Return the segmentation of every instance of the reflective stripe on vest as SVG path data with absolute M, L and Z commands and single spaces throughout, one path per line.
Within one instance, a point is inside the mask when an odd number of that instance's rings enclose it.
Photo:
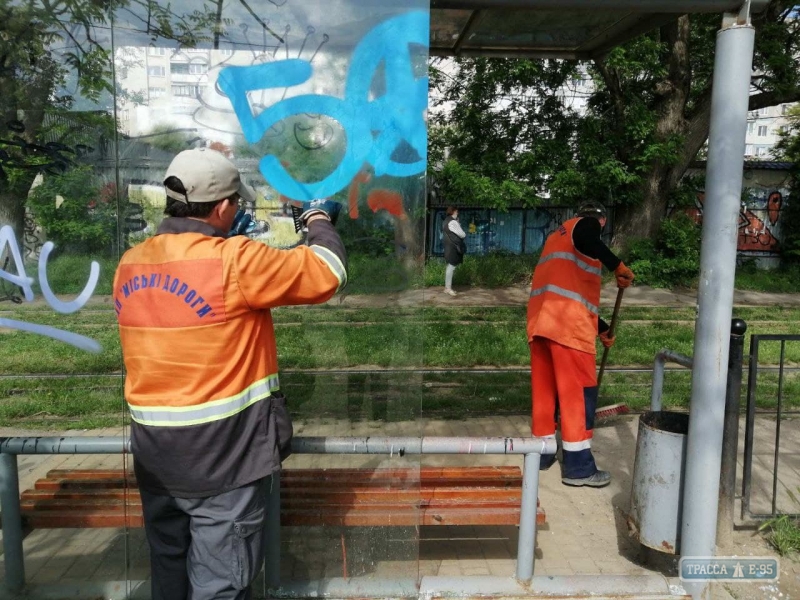
M 278 375 L 274 374 L 254 383 L 241 393 L 231 397 L 212 401 L 199 405 L 179 407 L 164 406 L 156 407 L 142 407 L 129 404 L 130 413 L 133 420 L 140 424 L 150 426 L 187 426 L 221 420 L 241 412 L 257 402 L 270 397 L 271 393 L 279 389 L 279 380 Z
M 601 276 L 602 271 L 600 267 L 596 267 L 580 259 L 579 257 L 572 253 L 566 252 L 553 252 L 541 258 L 538 264 L 540 265 L 550 260 L 557 259 L 569 260 L 577 265 L 578 267 L 587 272 L 594 275 Z
M 574 247 L 573 232 L 580 218 L 574 218 L 567 221 L 549 235 L 544 245 L 541 258 L 534 272 L 528 304 L 526 329 L 529 341 L 537 336 L 549 339 L 566 347 L 592 354 L 596 352 L 595 341 L 597 334 L 597 318 L 599 313 L 602 263 L 581 253 Z
M 599 307 L 592 304 L 579 293 L 551 284 L 547 284 L 530 292 L 530 297 L 536 297 L 546 292 L 550 292 L 580 303 L 592 313 L 598 315 L 599 313 Z
M 313 252 L 323 260 L 337 278 L 339 282 L 338 291 L 347 283 L 347 276 L 346 269 L 337 255 L 327 248 L 317 245 L 309 246 Z

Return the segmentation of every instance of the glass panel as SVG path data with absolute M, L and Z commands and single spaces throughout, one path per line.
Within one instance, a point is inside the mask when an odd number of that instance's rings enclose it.
M 61 454 L 20 455 L 17 459 L 23 514 L 32 531 L 21 545 L 27 583 L 36 586 L 61 586 L 76 582 L 117 581 L 126 578 L 125 509 L 120 496 L 106 497 L 103 515 L 84 513 L 76 501 L 63 497 L 64 472 L 111 470 L 121 482 L 126 464 L 121 453 L 99 454 L 74 453 L 66 448 L 97 435 L 123 437 L 125 418 L 122 399 L 121 357 L 113 307 L 108 301 L 116 262 L 127 241 L 125 222 L 130 207 L 124 195 L 120 195 L 115 166 L 116 134 L 111 66 L 112 34 L 103 5 L 89 2 L 11 2 L 4 11 L 0 28 L 5 66 L 0 74 L 3 92 L 0 107 L 0 425 L 19 436 L 53 436 L 57 442 L 29 444 L 29 448 L 60 450 Z M 6 571 L 9 582 L 23 573 Z M 99 525 L 103 528 L 82 527 L 87 523 Z
M 111 284 L 121 253 L 154 237 L 165 216 L 165 171 L 176 154 L 192 147 L 214 149 L 233 161 L 257 197 L 241 204 L 252 220 L 244 233 L 257 242 L 288 251 L 306 242 L 306 232 L 296 232 L 293 209 L 312 199 L 328 198 L 343 206 L 336 225 L 349 254 L 349 286 L 325 305 L 276 308 L 273 312 L 282 390 L 288 398 L 296 436 L 420 436 L 423 331 L 421 306 L 401 306 L 395 294 L 422 281 L 426 152 L 428 5 L 427 1 L 321 0 L 314 2 L 203 2 L 199 0 L 118 2 L 110 15 L 106 4 L 70 0 L 59 4 L 16 3 L 0 28 L 4 40 L 17 40 L 2 79 L 0 134 L 0 321 L 0 426 L 61 437 L 118 436 L 120 445 L 130 436 L 130 416 L 123 396 L 122 359 Z M 380 455 L 293 454 L 285 462 L 280 583 L 331 576 L 418 579 L 418 526 L 421 520 L 419 456 L 395 449 Z M 86 444 L 68 455 L 19 456 L 20 490 L 32 490 L 37 479 L 47 477 L 51 486 L 76 487 L 60 479 L 80 477 L 84 506 L 56 504 L 66 498 L 31 494 L 24 508 L 33 532 L 23 542 L 28 585 L 80 586 L 75 597 L 101 594 L 110 581 L 150 586 L 150 550 L 142 529 L 141 506 L 130 459 L 119 453 L 93 455 Z M 352 490 L 367 486 L 382 505 L 360 513 Z M 319 470 L 358 469 L 337 489 Z M 270 583 L 262 573 L 255 585 L 255 597 L 263 597 Z
M 172 157 L 183 149 L 203 147 L 220 151 L 233 161 L 257 196 L 243 207 L 253 220 L 245 233 L 255 241 L 288 250 L 306 242 L 306 233 L 296 233 L 293 208 L 310 199 L 329 198 L 341 205 L 337 226 L 348 252 L 348 287 L 324 306 L 277 307 L 272 311 L 280 366 L 280 389 L 287 396 L 296 436 L 418 436 L 422 380 L 414 370 L 422 366 L 422 313 L 418 307 L 400 307 L 396 296 L 385 293 L 405 290 L 422 280 L 426 143 L 428 3 L 349 0 L 291 3 L 272 1 L 253 6 L 242 1 L 216 5 L 210 13 L 199 0 L 159 4 L 154 14 L 133 6 L 116 14 L 114 55 L 119 95 L 119 178 L 139 207 L 135 241 L 144 241 L 157 231 L 166 202 L 161 182 Z M 398 451 L 381 455 L 292 454 L 283 464 L 280 584 L 325 577 L 418 578 L 419 456 Z M 147 572 L 148 548 L 141 529 L 131 529 L 131 578 Z M 262 574 L 255 584 L 256 596 L 263 596 L 271 582 Z M 356 469 L 340 482 L 332 477 L 345 469 Z M 368 497 L 373 507 L 358 506 Z M 391 519 L 394 526 L 377 526 Z

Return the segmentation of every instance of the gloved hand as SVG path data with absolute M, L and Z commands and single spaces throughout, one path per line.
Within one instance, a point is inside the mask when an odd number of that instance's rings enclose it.
M 605 332 L 601 333 L 600 332 L 599 337 L 602 344 L 605 348 L 610 348 L 614 345 L 615 341 L 615 336 L 609 336 L 609 331 Z
M 614 272 L 616 279 L 618 288 L 625 288 L 629 287 L 634 279 L 634 274 L 624 263 L 620 262 L 620 263 Z
M 323 216 L 335 225 L 341 208 L 341 204 L 335 201 L 327 199 L 316 199 L 308 202 L 292 201 L 290 203 L 292 210 L 296 233 L 307 227 L 310 218 L 316 215 Z
M 237 235 L 245 235 L 249 227 L 253 221 L 252 217 L 241 208 L 238 209 L 228 235 L 230 237 Z

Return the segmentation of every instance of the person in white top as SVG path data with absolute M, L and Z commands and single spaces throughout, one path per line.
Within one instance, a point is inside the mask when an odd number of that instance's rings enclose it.
M 453 276 L 456 266 L 462 263 L 466 248 L 465 240 L 466 234 L 461 227 L 458 221 L 458 210 L 450 205 L 446 211 L 447 216 L 445 218 L 442 225 L 442 232 L 444 251 L 444 257 L 447 264 L 445 278 L 445 287 L 444 292 L 451 296 L 456 296 L 456 292 L 452 288 L 452 282 Z

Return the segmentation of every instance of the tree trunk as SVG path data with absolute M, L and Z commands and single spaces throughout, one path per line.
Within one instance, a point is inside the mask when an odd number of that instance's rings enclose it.
M 689 17 L 684 15 L 675 22 L 661 28 L 661 39 L 668 45 L 668 75 L 656 87 L 657 100 L 653 109 L 658 115 L 655 133 L 657 141 L 665 143 L 677 136 L 684 137 L 687 124 L 684 117 L 686 105 L 689 97 L 691 78 L 688 44 L 690 26 Z M 669 193 L 674 186 L 673 182 L 675 162 L 656 158 L 650 166 L 649 172 L 644 176 L 641 188 L 642 204 L 638 206 L 625 206 L 615 215 L 614 240 L 616 245 L 624 247 L 635 237 L 654 237 L 666 212 Z
M 711 113 L 711 91 L 710 86 L 695 97 L 691 113 L 686 112 L 691 80 L 688 49 L 689 31 L 689 17 L 683 16 L 675 24 L 661 28 L 661 39 L 668 44 L 668 75 L 657 85 L 656 93 L 660 96 L 653 109 L 660 115 L 656 129 L 659 140 L 665 140 L 672 135 L 681 136 L 683 143 L 681 151 L 674 161 L 667 164 L 654 161 L 644 179 L 641 189 L 642 204 L 618 207 L 615 217 L 614 232 L 615 245 L 625 247 L 631 239 L 638 237 L 654 237 L 666 213 L 670 196 L 708 138 Z M 800 89 L 793 88 L 779 91 L 768 91 L 751 95 L 749 101 L 749 111 L 800 100 Z M 786 6 L 781 3 L 771 3 L 769 9 L 757 18 L 773 23 Z M 622 92 L 609 85 L 612 95 Z
M 22 245 L 24 237 L 24 226 L 25 202 L 18 197 L 12 190 L 6 189 L 7 185 L 0 184 L 0 227 L 10 225 L 14 231 L 18 243 Z
M 643 200 L 641 204 L 633 205 L 623 205 L 616 207 L 614 214 L 614 221 L 613 242 L 615 246 L 626 249 L 632 240 L 638 238 L 654 238 L 666 213 L 669 190 L 664 188 L 669 177 L 670 169 L 663 167 L 651 170 L 642 186 Z

